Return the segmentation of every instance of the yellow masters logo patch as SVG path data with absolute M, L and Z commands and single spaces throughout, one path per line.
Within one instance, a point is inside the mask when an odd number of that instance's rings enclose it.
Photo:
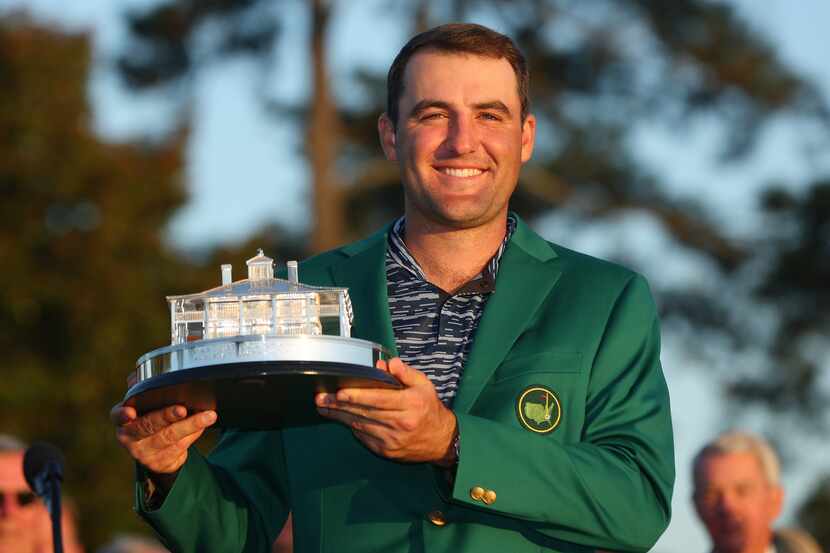
M 521 425 L 530 431 L 543 434 L 551 432 L 559 426 L 561 419 L 561 404 L 556 394 L 550 389 L 541 385 L 532 385 L 523 390 L 517 399 L 516 408 L 517 417 Z

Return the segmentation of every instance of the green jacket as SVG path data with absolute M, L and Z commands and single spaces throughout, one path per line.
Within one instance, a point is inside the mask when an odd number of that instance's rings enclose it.
M 174 551 L 266 552 L 292 510 L 295 552 L 582 552 L 600 548 L 627 551 L 648 551 L 668 524 L 674 473 L 672 430 L 667 389 L 659 362 L 659 329 L 654 304 L 644 279 L 631 271 L 546 242 L 520 221 L 501 260 L 495 291 L 487 303 L 452 407 L 458 419 L 461 452 L 453 487 L 443 471 L 428 464 L 399 463 L 379 458 L 360 445 L 347 428 L 334 423 L 266 432 L 228 431 L 207 459 L 193 449 L 161 508 L 147 512 L 137 485 L 137 509 Z M 359 242 L 312 258 L 301 265 L 301 279 L 308 283 L 349 287 L 355 310 L 353 336 L 377 342 L 396 351 L 388 307 L 384 264 L 386 231 Z M 482 491 L 494 491 L 495 501 L 486 504 L 480 497 Z M 522 394 L 533 386 L 551 391 L 545 395 Z

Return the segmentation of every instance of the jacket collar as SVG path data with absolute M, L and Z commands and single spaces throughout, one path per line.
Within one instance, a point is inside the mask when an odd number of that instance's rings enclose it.
M 489 298 L 475 335 L 472 348 L 465 365 L 458 392 L 453 405 L 455 411 L 462 413 L 469 412 L 483 389 L 514 344 L 516 340 L 524 331 L 543 301 L 548 295 L 561 274 L 560 264 L 556 253 L 550 245 L 519 219 L 516 230 L 504 253 L 496 280 L 496 290 Z

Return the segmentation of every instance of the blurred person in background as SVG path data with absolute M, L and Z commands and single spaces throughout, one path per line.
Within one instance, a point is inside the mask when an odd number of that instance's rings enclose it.
M 803 543 L 789 531 L 782 532 L 781 539 L 772 528 L 783 507 L 784 493 L 780 483 L 780 463 L 773 449 L 765 440 L 752 434 L 739 431 L 728 431 L 718 436 L 702 448 L 695 458 L 693 464 L 693 500 L 696 510 L 712 541 L 712 553 L 788 553 L 792 551 L 814 551 L 810 549 L 798 549 L 798 544 Z
M 141 536 L 127 535 L 117 536 L 117 537 L 97 550 L 96 553 L 169 553 L 169 551 L 161 545 L 158 541 Z
M 0 553 L 49 553 L 53 551 L 51 522 L 48 511 L 42 501 L 32 493 L 24 477 L 23 462 L 26 446 L 21 440 L 9 435 L 0 435 Z M 71 503 L 65 502 L 62 514 L 63 545 L 65 553 L 83 553 L 83 549 L 78 541 L 74 521 L 74 513 Z

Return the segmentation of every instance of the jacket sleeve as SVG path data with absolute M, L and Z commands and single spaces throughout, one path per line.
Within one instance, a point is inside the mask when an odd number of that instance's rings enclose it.
M 527 528 L 550 538 L 588 546 L 628 551 L 647 551 L 665 529 L 669 521 L 674 472 L 673 441 L 668 392 L 659 360 L 659 326 L 654 303 L 643 277 L 633 276 L 623 287 L 612 308 L 591 365 L 585 404 L 585 420 L 579 442 L 564 444 L 507 424 L 467 414 L 457 414 L 461 452 L 451 499 L 469 507 L 524 520 Z M 471 497 L 470 491 L 475 485 L 497 491 L 497 500 L 489 506 Z
M 269 551 L 289 512 L 284 458 L 281 438 L 279 432 L 247 432 L 227 431 L 207 460 L 192 446 L 187 459 L 162 505 L 157 510 L 149 510 L 145 504 L 141 485 L 136 486 L 136 510 L 153 528 L 171 552 L 208 552 L 235 553 Z

